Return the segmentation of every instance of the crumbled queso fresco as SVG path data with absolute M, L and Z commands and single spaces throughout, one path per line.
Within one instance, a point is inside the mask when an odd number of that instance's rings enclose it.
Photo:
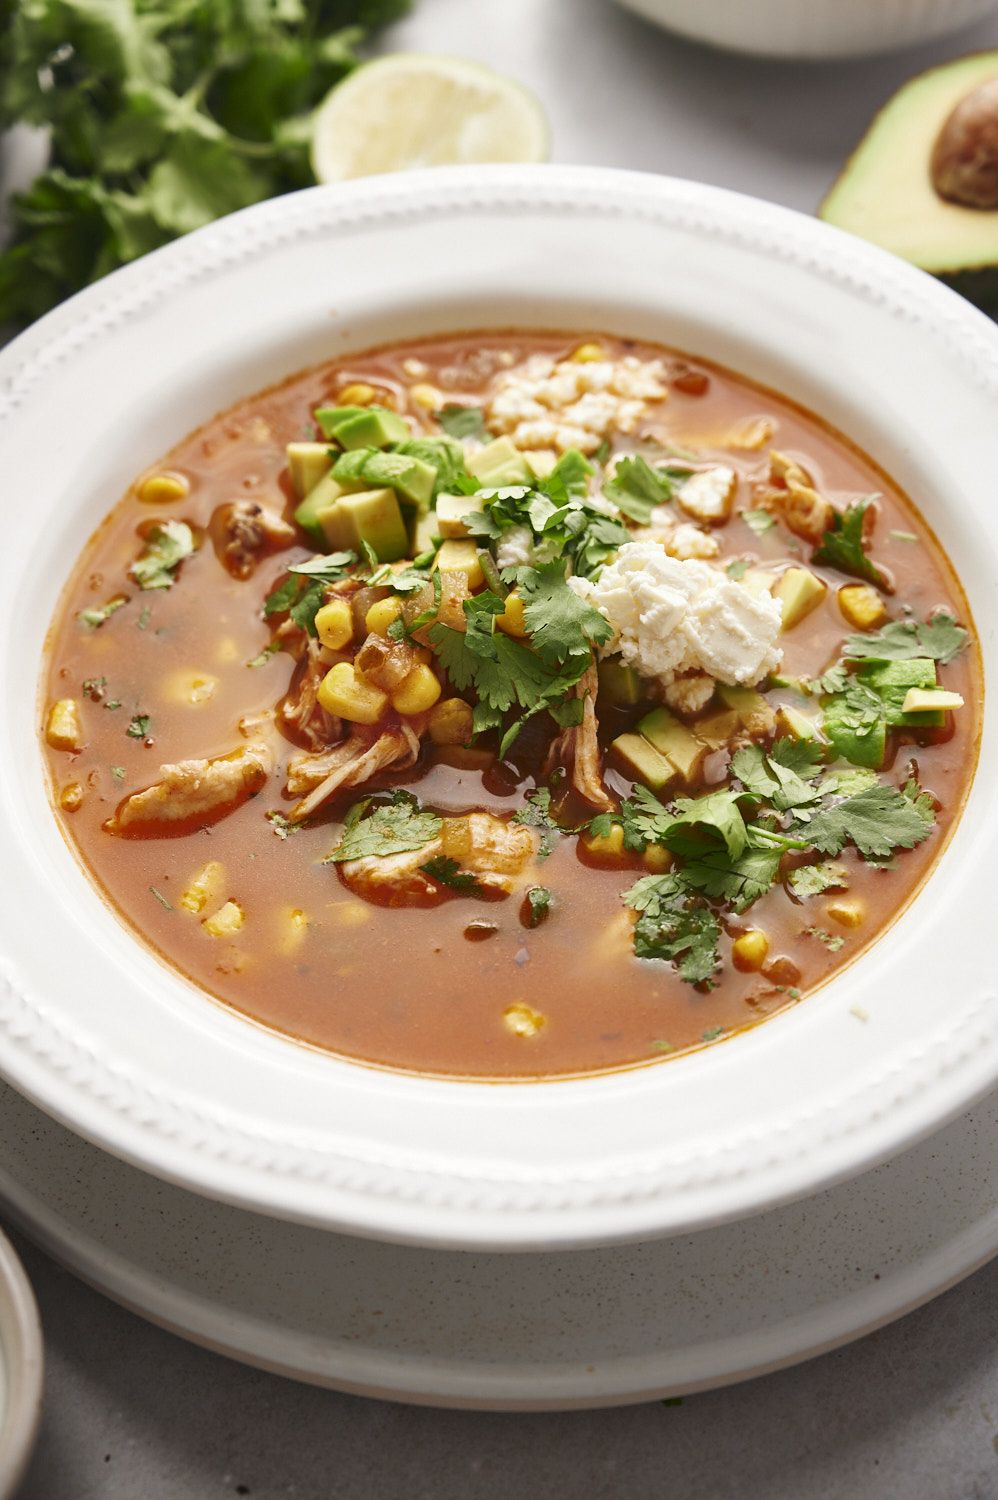
M 689 673 L 705 674 L 728 685 L 753 685 L 779 665 L 783 654 L 776 644 L 781 628 L 781 605 L 774 596 L 754 592 L 703 561 L 671 558 L 657 542 L 645 540 L 625 544 L 595 581 L 573 576 L 568 585 L 581 597 L 600 610 L 614 628 L 614 637 L 603 650 L 617 652 L 643 676 L 659 679 L 666 686 Z
M 634 356 L 588 362 L 555 359 L 538 353 L 516 368 L 497 377 L 485 418 L 492 433 L 509 435 L 517 446 L 526 450 L 551 448 L 563 452 L 573 447 L 590 456 L 611 433 L 631 433 L 649 402 L 665 401 L 664 367 L 660 360 L 643 361 Z

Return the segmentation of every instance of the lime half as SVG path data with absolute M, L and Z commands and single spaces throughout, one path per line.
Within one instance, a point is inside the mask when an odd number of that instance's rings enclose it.
M 482 65 L 462 59 L 432 54 L 397 53 L 361 66 L 333 89 L 317 110 L 313 124 L 312 163 L 317 181 L 327 183 L 368 175 L 436 165 L 499 162 L 536 162 L 546 159 L 550 147 L 547 119 L 535 97 L 518 83 Z

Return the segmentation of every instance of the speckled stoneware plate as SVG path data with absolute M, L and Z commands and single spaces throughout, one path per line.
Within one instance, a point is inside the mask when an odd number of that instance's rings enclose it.
M 857 1180 L 745 1222 L 655 1242 L 557 1254 L 473 1254 L 376 1244 L 251 1214 L 157 1181 L 81 1141 L 0 1084 L 0 1206 L 39 1243 L 92 1284 L 157 1323 L 212 1349 L 301 1380 L 381 1398 L 455 1407 L 538 1410 L 623 1404 L 723 1385 L 802 1360 L 848 1341 L 912 1309 L 980 1265 L 998 1250 L 993 1164 L 998 1152 L 998 1101 L 988 1100 L 919 1146 Z
M 116 1154 L 211 1197 L 330 1228 L 411 1243 L 521 1249 L 592 1244 L 681 1232 L 760 1211 L 853 1174 L 936 1129 L 991 1086 L 998 1075 L 998 1003 L 991 980 L 992 852 L 998 840 L 998 714 L 987 708 L 980 766 L 955 835 L 921 895 L 873 949 L 814 996 L 749 1033 L 689 1056 L 600 1078 L 500 1085 L 404 1076 L 329 1057 L 254 1026 L 204 996 L 138 944 L 82 874 L 50 816 L 36 738 L 38 673 L 46 627 L 75 554 L 107 507 L 145 463 L 214 411 L 296 369 L 356 346 L 473 326 L 601 327 L 700 352 L 794 396 L 869 449 L 913 496 L 941 538 L 967 591 L 989 679 L 998 643 L 998 551 L 991 478 L 998 468 L 998 330 L 948 290 L 880 251 L 797 214 L 716 189 L 655 177 L 588 168 L 436 170 L 313 190 L 259 206 L 184 239 L 99 283 L 44 319 L 0 355 L 0 492 L 9 497 L 0 567 L 0 764 L 0 836 L 9 878 L 0 912 L 0 1073 L 53 1115 Z
M 43 1383 L 43 1352 L 41 1331 L 35 1299 L 15 1251 L 7 1238 L 0 1232 L 0 1500 L 7 1500 L 15 1494 L 33 1448 L 41 1410 Z

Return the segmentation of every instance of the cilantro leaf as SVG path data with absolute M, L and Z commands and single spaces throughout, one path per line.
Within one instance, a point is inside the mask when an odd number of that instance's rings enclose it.
M 524 616 L 534 649 L 546 663 L 560 665 L 576 656 L 590 657 L 593 647 L 606 643 L 613 636 L 612 626 L 602 614 L 568 587 L 566 561 L 559 559 L 525 572 L 518 583 L 524 602 Z
M 151 719 L 147 713 L 136 713 L 131 719 L 125 731 L 127 736 L 141 740 L 149 734 Z
M 707 849 L 702 853 L 684 861 L 679 877 L 684 885 L 694 887 L 709 896 L 723 900 L 736 912 L 743 912 L 770 889 L 778 872 L 783 850 L 778 847 L 746 847 L 738 858 L 732 858 L 726 849 Z
M 625 848 L 641 853 L 649 844 L 663 842 L 666 834 L 674 821 L 674 815 L 645 787 L 638 782 L 633 788 L 631 797 L 621 803 L 621 821 L 623 829 Z
M 930 826 L 934 824 L 936 815 L 935 801 L 930 793 L 924 791 L 914 776 L 910 776 L 901 788 L 901 795 L 909 800 L 913 806 Z
M 368 811 L 368 802 L 360 803 L 361 815 L 352 821 L 347 817 L 340 843 L 321 863 L 336 863 L 372 856 L 386 856 L 419 849 L 432 842 L 441 833 L 442 819 L 435 813 L 422 809 L 413 794 L 396 790 L 387 804 L 381 804 Z
M 787 883 L 794 894 L 801 899 L 833 889 L 846 889 L 849 883 L 847 872 L 844 867 L 829 861 L 803 865 L 791 871 L 787 877 Z
M 865 579 L 892 592 L 886 575 L 867 555 L 863 542 L 864 520 L 874 497 L 851 503 L 844 512 L 836 512 L 832 525 L 825 533 L 821 543 L 813 554 L 813 561 L 827 565 L 847 574 Z
M 741 512 L 741 518 L 757 536 L 761 538 L 776 525 L 776 517 L 769 511 L 762 509 L 748 509 Z
M 593 467 L 578 449 L 569 448 L 561 456 L 548 476 L 539 482 L 539 488 L 560 507 L 572 498 L 579 499 L 587 493 L 588 479 L 593 473 Z
M 737 860 L 745 849 L 747 841 L 746 825 L 739 809 L 737 794 L 725 787 L 694 799 L 680 798 L 675 803 L 676 814 L 661 839 L 674 852 L 682 856 L 695 857 L 699 854 L 704 836 L 721 840 L 731 860 Z
M 911 849 L 928 837 L 935 823 L 927 820 L 926 810 L 894 787 L 877 784 L 820 811 L 802 828 L 790 831 L 800 833 L 815 849 L 824 854 L 837 855 L 847 843 L 853 843 L 863 858 L 883 859 L 897 849 Z
M 542 886 L 531 886 L 526 893 L 526 898 L 528 905 L 528 920 L 527 925 L 531 928 L 537 928 L 547 918 L 552 904 L 553 894 L 549 888 Z
M 289 574 L 302 576 L 327 583 L 337 582 L 347 575 L 358 560 L 357 552 L 342 550 L 326 555 L 315 556 L 302 563 L 289 565 L 288 570 Z
M 537 858 L 542 859 L 548 857 L 554 848 L 562 830 L 551 814 L 551 791 L 542 787 L 527 795 L 524 806 L 514 812 L 512 821 L 541 830 L 540 844 Z
M 653 508 L 666 504 L 672 499 L 675 487 L 668 475 L 651 467 L 642 456 L 623 457 L 617 464 L 612 478 L 603 487 L 603 494 L 615 504 L 621 512 L 640 525 L 649 525 Z
M 458 440 L 469 438 L 484 440 L 487 436 L 482 408 L 477 406 L 467 406 L 454 403 L 448 403 L 436 413 L 436 419 L 443 431 L 453 438 Z
M 651 875 L 639 879 L 623 896 L 624 904 L 640 913 L 634 929 L 634 951 L 638 958 L 670 960 L 674 963 L 681 978 L 694 985 L 708 982 L 718 966 L 719 920 L 710 908 L 690 897 L 679 879 L 672 875 Z
M 748 791 L 760 797 L 781 812 L 815 803 L 821 795 L 813 781 L 821 766 L 821 747 L 810 742 L 784 738 L 776 742 L 768 753 L 755 744 L 741 748 L 731 760 L 731 769 Z
M 79 612 L 78 618 L 85 627 L 92 630 L 100 627 L 119 609 L 128 603 L 128 597 L 124 595 L 117 595 L 101 606 L 87 608 Z
M 147 538 L 144 551 L 130 566 L 128 571 L 143 590 L 170 588 L 175 581 L 176 572 L 181 562 L 194 552 L 194 539 L 191 528 L 184 522 L 168 518 L 153 528 Z
M 898 661 L 919 658 L 928 658 L 947 665 L 967 646 L 968 632 L 956 623 L 955 618 L 946 611 L 938 611 L 924 623 L 907 620 L 890 622 L 876 632 L 865 634 L 853 634 L 847 637 L 843 649 L 843 655 L 852 660 Z
M 286 612 L 298 627 L 310 635 L 315 636 L 315 617 L 325 598 L 326 584 L 321 576 L 314 577 L 304 576 L 299 571 L 288 575 L 264 600 L 263 613 L 267 617 Z
M 452 858 L 442 855 L 436 856 L 420 866 L 421 870 L 437 882 L 458 892 L 469 893 L 481 889 L 476 876 L 470 872 L 462 871 L 458 862 Z

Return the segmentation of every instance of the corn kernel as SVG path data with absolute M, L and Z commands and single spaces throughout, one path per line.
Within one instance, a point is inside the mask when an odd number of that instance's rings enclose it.
M 339 405 L 365 406 L 374 402 L 377 395 L 375 387 L 365 382 L 354 382 L 341 389 L 337 395 L 337 401 Z
M 76 752 L 81 750 L 85 744 L 79 706 L 73 698 L 65 698 L 53 703 L 48 716 L 46 730 L 46 742 L 54 749 Z
M 604 836 L 586 833 L 581 836 L 580 843 L 588 855 L 595 861 L 615 864 L 625 857 L 624 837 L 623 828 L 618 822 L 611 825 L 610 833 Z
M 874 588 L 866 584 L 848 584 L 839 589 L 837 597 L 840 610 L 846 621 L 856 629 L 865 630 L 877 627 L 887 619 L 887 611 L 880 596 Z
M 82 804 L 84 797 L 84 791 L 82 785 L 77 782 L 72 782 L 64 786 L 60 794 L 60 806 L 67 812 L 76 812 Z
M 544 1015 L 523 1002 L 515 1002 L 503 1011 L 504 1026 L 516 1036 L 529 1037 L 536 1035 L 547 1023 Z
M 208 934 L 214 937 L 225 937 L 232 936 L 243 927 L 245 918 L 241 907 L 235 900 L 229 900 L 216 912 L 211 916 L 203 920 L 201 925 Z
M 353 635 L 353 617 L 349 602 L 345 599 L 335 599 L 320 607 L 316 613 L 315 620 L 316 633 L 322 645 L 337 652 L 351 642 Z
M 368 632 L 387 638 L 389 626 L 402 614 L 402 600 L 394 596 L 378 600 L 370 606 L 365 617 L 365 624 Z
M 427 665 L 420 663 L 413 668 L 391 696 L 392 707 L 400 714 L 415 714 L 425 712 L 432 708 L 439 698 L 442 690 L 440 683 L 432 669 Z
M 215 694 L 219 680 L 210 674 L 194 671 L 182 670 L 169 675 L 164 684 L 164 696 L 170 700 L 192 706 L 198 706 L 209 701 Z
M 462 572 L 466 575 L 468 588 L 473 591 L 482 585 L 484 578 L 476 544 L 471 540 L 449 539 L 444 541 L 438 551 L 434 565 L 435 570 L 444 571 Z
M 497 616 L 495 623 L 506 635 L 517 638 L 524 638 L 528 634 L 525 618 L 524 604 L 518 592 L 514 589 L 506 596 L 504 612 Z
M 673 856 L 669 850 L 660 844 L 651 844 L 643 853 L 643 863 L 648 870 L 653 873 L 664 873 L 672 868 L 674 861 Z
M 362 925 L 371 919 L 372 911 L 364 902 L 357 900 L 331 903 L 332 917 L 341 925 L 351 927 Z
M 575 349 L 570 357 L 573 362 L 584 363 L 602 362 L 606 357 L 603 346 L 596 342 L 584 342 Z
M 431 739 L 435 744 L 443 746 L 463 746 L 470 740 L 472 731 L 472 709 L 463 699 L 453 697 L 439 701 L 431 710 L 428 723 L 429 734 Z
M 285 954 L 290 954 L 300 945 L 306 934 L 308 926 L 308 919 L 306 914 L 301 908 L 282 908 L 280 913 L 281 921 L 281 931 L 279 941 L 279 950 Z
M 433 386 L 427 383 L 418 383 L 409 388 L 410 399 L 416 404 L 428 410 L 435 410 L 443 404 L 442 394 Z
M 388 696 L 378 688 L 360 679 L 352 663 L 342 662 L 333 666 L 320 684 L 317 695 L 320 705 L 331 714 L 355 723 L 374 724 L 388 709 Z
M 138 491 L 139 499 L 145 503 L 158 505 L 173 503 L 186 498 L 190 490 L 189 482 L 183 475 L 169 471 L 151 474 L 140 485 Z
M 196 914 L 202 912 L 209 903 L 220 900 L 225 880 L 224 866 L 219 861 L 209 861 L 199 870 L 193 876 L 178 900 L 178 905 L 183 909 Z
M 750 929 L 735 938 L 732 944 L 732 959 L 735 967 L 743 971 L 754 971 L 760 968 L 768 955 L 770 944 L 767 934 L 759 929 Z
M 837 899 L 826 904 L 825 910 L 828 917 L 842 926 L 849 928 L 858 927 L 865 918 L 865 906 L 859 899 Z

